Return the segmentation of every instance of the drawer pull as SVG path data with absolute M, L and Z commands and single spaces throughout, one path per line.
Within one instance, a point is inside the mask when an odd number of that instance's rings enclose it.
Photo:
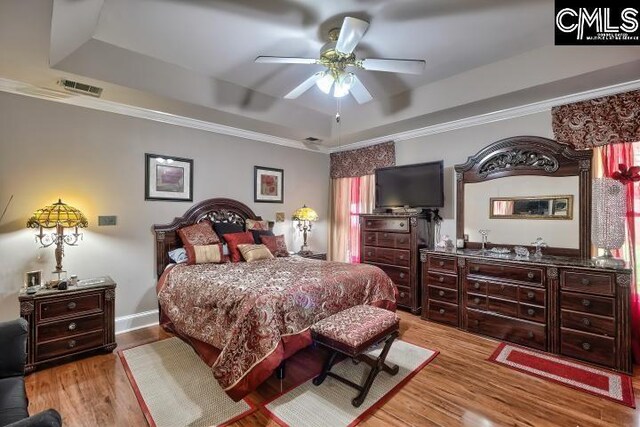
M 534 337 L 534 333 L 532 331 L 528 331 L 527 335 L 529 339 L 535 338 Z
M 405 297 L 405 293 L 403 292 L 401 292 L 400 295 L 401 298 L 404 298 Z
M 442 314 L 446 313 L 445 312 L 445 310 L 441 308 L 440 310 L 439 308 L 439 313 Z
M 69 340 L 67 344 L 68 348 L 74 348 L 76 345 L 76 341 L 72 339 L 73 340 Z
M 479 322 L 480 324 L 479 320 L 475 319 L 477 320 L 474 320 L 474 322 L 475 326 L 479 326 Z
M 70 310 L 72 310 L 76 308 L 76 303 L 74 302 L 70 302 L 67 304 L 67 308 Z
M 444 266 L 445 262 L 444 264 L 444 261 L 439 261 L 438 264 L 440 267 Z
M 405 276 L 405 273 L 401 272 L 399 275 L 399 276 L 402 280 Z
M 400 260 L 404 260 L 404 255 L 400 255 L 399 258 Z
M 388 237 L 388 233 L 383 233 L 383 237 L 386 237 L 384 238 Z
M 474 284 L 474 288 L 476 289 L 480 289 L 481 286 L 479 282 L 477 282 Z
M 584 307 L 588 307 L 591 306 L 591 301 L 586 299 L 585 299 L 582 300 L 582 304 Z
M 374 240 L 373 239 L 373 236 L 368 236 L 367 240 L 370 241 Z
M 367 254 L 368 256 L 372 256 L 372 252 L 368 252 Z
M 367 223 L 367 226 L 371 226 L 372 224 L 372 222 L 371 221 L 367 221 L 366 225 Z
M 473 298 L 475 299 L 473 300 L 475 304 L 479 304 L 480 303 L 480 299 L 476 297 L 477 298 Z
M 399 242 L 401 244 L 403 244 L 407 241 L 404 239 L 400 239 Z
M 583 318 L 582 323 L 586 326 L 590 326 L 591 324 L 590 320 L 587 318 Z
M 582 346 L 582 347 L 585 351 L 589 351 L 591 348 L 591 344 L 587 342 L 583 342 L 581 346 Z
M 475 272 L 479 272 L 480 271 L 480 267 L 478 266 L 474 266 L 472 270 Z
M 534 292 L 529 291 L 527 294 L 527 298 L 530 300 L 534 299 L 535 295 Z
M 529 279 L 533 279 L 535 276 L 536 275 L 532 272 L 528 272 L 527 276 Z
M 445 295 L 445 292 L 441 290 L 438 292 L 438 295 L 442 297 L 443 296 Z
M 585 278 L 584 277 L 581 281 L 582 285 L 585 285 L 586 286 L 590 284 L 590 280 Z
M 406 225 L 404 224 L 406 223 L 403 222 L 399 223 L 400 228 L 401 227 L 404 227 Z
M 438 280 L 440 283 L 444 282 L 444 277 L 440 276 Z
M 533 316 L 535 314 L 535 310 L 530 308 L 527 310 L 527 314 L 530 316 Z
M 76 329 L 77 326 L 76 323 L 72 322 L 68 325 L 68 330 L 72 331 Z
M 500 285 L 500 290 L 503 294 L 506 288 L 506 286 L 504 285 Z

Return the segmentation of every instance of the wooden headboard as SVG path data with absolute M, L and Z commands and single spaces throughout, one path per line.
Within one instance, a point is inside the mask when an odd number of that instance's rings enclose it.
M 183 216 L 175 218 L 171 223 L 164 225 L 154 225 L 153 230 L 155 234 L 156 253 L 156 266 L 158 278 L 160 277 L 166 267 L 171 261 L 168 256 L 168 252 L 183 245 L 176 231 L 185 226 L 194 224 L 206 219 L 214 223 L 235 223 L 244 226 L 246 219 L 262 220 L 246 205 L 238 201 L 225 198 L 211 198 L 198 203 L 192 206 L 185 212 Z M 268 225 L 272 227 L 272 222 Z

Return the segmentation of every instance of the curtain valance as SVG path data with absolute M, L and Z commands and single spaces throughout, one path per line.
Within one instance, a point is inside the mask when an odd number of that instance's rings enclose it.
M 395 146 L 394 142 L 388 142 L 358 149 L 333 153 L 330 154 L 330 174 L 331 178 L 359 177 L 373 174 L 376 168 L 395 166 Z
M 628 143 L 640 141 L 640 90 L 554 107 L 552 111 L 552 124 L 556 142 L 569 145 L 576 149 L 588 149 L 613 143 L 628 142 Z

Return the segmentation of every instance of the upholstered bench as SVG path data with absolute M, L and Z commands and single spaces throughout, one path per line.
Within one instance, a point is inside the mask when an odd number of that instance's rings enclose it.
M 393 342 L 398 337 L 399 319 L 395 313 L 384 309 L 366 305 L 359 305 L 333 315 L 318 322 L 311 327 L 312 336 L 315 342 L 323 345 L 331 350 L 330 354 L 326 360 L 321 374 L 313 380 L 313 384 L 317 386 L 323 383 L 327 376 L 331 376 L 345 384 L 354 388 L 360 392 L 352 401 L 353 406 L 358 407 L 363 403 L 376 377 L 381 370 L 395 376 L 399 370 L 398 366 L 385 364 L 385 360 Z M 372 368 L 363 385 L 359 385 L 330 371 L 337 357 L 341 353 L 351 358 L 356 362 L 361 361 L 366 363 Z M 365 353 L 371 346 L 382 341 L 386 342 L 378 358 L 373 358 Z

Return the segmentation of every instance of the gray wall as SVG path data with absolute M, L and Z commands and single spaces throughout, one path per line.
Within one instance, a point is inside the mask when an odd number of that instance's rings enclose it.
M 25 222 L 35 209 L 53 203 L 59 198 L 84 212 L 91 223 L 78 247 L 67 247 L 63 264 L 66 270 L 81 277 L 111 275 L 117 283 L 116 316 L 121 317 L 156 309 L 153 224 L 170 222 L 175 216 L 181 216 L 192 204 L 188 202 L 144 201 L 144 153 L 154 153 L 194 159 L 194 202 L 213 197 L 228 197 L 244 202 L 265 219 L 273 220 L 277 211 L 285 212 L 287 221 L 276 225 L 275 231 L 286 235 L 291 250 L 297 250 L 302 240 L 289 219 L 293 211 L 305 203 L 317 210 L 321 220 L 314 227 L 310 242 L 313 250 L 326 250 L 328 207 L 328 155 L 242 139 L 36 99 L 0 93 L 0 214 L 12 194 L 13 199 L 0 226 L 0 321 L 18 316 L 17 293 L 23 283 L 24 272 L 31 270 L 43 270 L 47 279 L 54 266 L 53 248 L 40 249 L 34 241 L 34 231 L 25 228 Z M 285 171 L 285 204 L 253 203 L 253 165 L 281 168 Z M 118 225 L 114 227 L 97 227 L 97 215 L 117 215 Z

